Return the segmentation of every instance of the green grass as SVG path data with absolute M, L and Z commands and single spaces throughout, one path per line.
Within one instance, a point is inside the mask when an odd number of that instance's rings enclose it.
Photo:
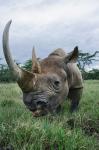
M 22 95 L 21 91 L 17 85 L 18 84 L 0 84 L 0 146 L 5 148 L 6 147 L 10 145 L 13 145 L 14 149 L 17 150 L 99 150 L 99 81 L 93 81 L 89 80 L 91 81 L 85 81 L 84 86 L 84 91 L 82 99 L 80 102 L 79 109 L 78 111 L 72 114 L 69 111 L 70 102 L 68 100 L 64 103 L 62 111 L 58 114 L 54 116 L 50 115 L 44 117 L 34 118 L 33 117 L 30 111 L 25 108 L 25 106 L 22 101 Z

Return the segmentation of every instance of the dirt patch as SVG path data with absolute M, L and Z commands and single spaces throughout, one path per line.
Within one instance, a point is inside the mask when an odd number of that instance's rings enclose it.
M 70 128 L 73 129 L 76 127 L 79 127 L 83 129 L 81 130 L 85 131 L 83 132 L 89 136 L 93 136 L 97 138 L 98 140 L 99 138 L 99 120 L 86 119 L 86 118 L 81 121 L 81 123 L 79 123 L 79 121 L 72 118 L 68 120 L 67 123 Z
M 14 150 L 14 147 L 11 145 L 6 146 L 8 147 L 4 147 L 0 146 L 0 150 Z
M 4 150 L 4 148 L 0 146 L 0 150 Z
M 67 123 L 70 127 L 72 130 L 75 126 L 75 122 L 74 118 L 70 118 L 72 119 L 67 120 Z
M 60 143 L 58 142 L 54 142 L 53 144 L 47 143 L 46 144 L 44 147 L 45 147 L 44 150 L 50 150 L 54 149 L 55 150 L 59 150 L 59 147 Z M 63 144 L 62 146 L 62 150 L 65 150 L 65 146 Z
M 96 137 L 99 139 L 99 120 L 96 120 L 94 121 L 90 119 L 88 119 L 84 121 L 81 126 L 83 130 L 85 133 L 86 134 L 90 136 L 94 135 Z

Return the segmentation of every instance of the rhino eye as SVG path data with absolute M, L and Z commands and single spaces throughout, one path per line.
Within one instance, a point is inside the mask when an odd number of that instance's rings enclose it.
M 59 87 L 60 83 L 61 82 L 57 80 L 55 81 L 54 82 L 54 86 Z

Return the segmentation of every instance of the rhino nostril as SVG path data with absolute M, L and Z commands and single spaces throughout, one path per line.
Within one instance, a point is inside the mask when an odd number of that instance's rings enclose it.
M 46 106 L 47 104 L 47 102 L 43 101 L 39 101 L 38 100 L 37 105 Z
M 34 108 L 28 107 L 31 112 L 32 110 L 32 112 L 37 110 L 37 108 Z
M 31 105 L 31 101 L 25 101 L 23 102 L 27 105 Z

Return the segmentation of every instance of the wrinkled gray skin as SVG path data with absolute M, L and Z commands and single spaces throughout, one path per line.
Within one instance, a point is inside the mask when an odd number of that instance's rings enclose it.
M 71 111 L 74 111 L 77 107 L 82 94 L 82 86 L 83 88 L 82 81 L 82 77 L 80 72 L 76 64 L 74 63 L 66 63 L 66 65 L 63 61 L 64 56 L 66 56 L 65 52 L 61 49 L 57 49 L 46 58 L 44 60 L 40 61 L 41 71 L 42 69 L 42 74 L 40 75 L 38 75 L 38 79 L 34 88 L 34 92 L 27 93 L 23 93 L 23 100 L 26 105 L 28 105 L 28 108 L 32 111 L 36 110 L 40 104 L 44 110 L 44 108 L 48 109 L 43 113 L 47 113 L 47 111 L 54 112 L 58 109 L 67 97 L 70 98 L 71 102 Z
M 83 86 L 82 83 L 82 77 L 80 71 L 77 66 L 75 62 L 77 61 L 78 55 L 78 47 L 75 47 L 73 51 L 71 53 L 67 54 L 66 54 L 64 50 L 60 49 L 61 48 L 57 49 L 53 52 L 46 58 L 42 60 L 37 60 L 34 51 L 33 54 L 32 60 L 33 62 L 32 66 L 32 70 L 33 71 L 29 72 L 18 67 L 13 60 L 10 52 L 9 45 L 8 36 L 9 38 L 9 29 L 11 22 L 10 20 L 6 26 L 3 35 L 3 48 L 6 60 L 10 69 L 12 70 L 13 74 L 15 77 L 17 82 L 23 93 L 23 101 L 26 106 L 29 110 L 33 112 L 33 116 L 37 117 L 40 116 L 48 114 L 49 112 L 52 113 L 57 112 L 62 104 L 66 99 L 68 97 L 71 101 L 71 106 L 70 110 L 73 111 L 76 109 L 79 103 L 82 93 Z

